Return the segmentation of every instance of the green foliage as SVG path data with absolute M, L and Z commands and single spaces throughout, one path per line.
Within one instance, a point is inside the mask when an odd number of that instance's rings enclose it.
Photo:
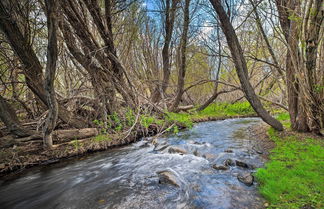
M 71 141 L 72 144 L 77 151 L 81 146 L 81 143 L 77 140 L 75 140 Z
M 121 131 L 123 128 L 123 123 L 122 121 L 116 112 L 112 113 L 114 114 L 108 116 L 111 122 L 112 121 L 114 123 L 114 127 L 113 125 L 115 131 Z
M 107 136 L 109 135 L 103 134 L 99 134 L 101 135 L 97 135 L 97 136 L 93 138 L 93 141 L 97 142 L 106 141 L 108 141 L 112 139 Z
M 107 133 L 107 129 L 106 129 L 103 121 L 98 120 L 94 120 L 93 123 L 100 128 L 100 133 L 102 134 L 106 134 Z
M 277 120 L 281 121 L 281 123 L 282 123 L 284 127 L 289 128 L 291 125 L 290 120 L 290 116 L 288 112 L 281 112 L 283 113 L 279 113 L 276 117 Z
M 275 130 L 271 128 L 268 133 L 270 137 L 277 145 L 270 155 L 270 161 L 267 163 L 265 168 L 258 169 L 256 176 L 260 184 L 260 192 L 270 203 L 270 208 L 299 208 L 309 206 L 306 208 L 320 208 L 324 207 L 321 195 L 324 191 L 324 160 L 323 143 L 312 139 L 303 140 L 299 139 L 295 136 L 280 137 Z
M 190 114 L 184 113 L 179 113 L 167 112 L 166 120 L 169 122 L 176 123 L 177 123 L 188 128 L 191 128 L 193 125 L 192 116 Z
M 154 124 L 158 125 L 162 125 L 164 122 L 164 120 L 162 120 L 158 119 L 153 116 L 147 115 L 141 115 L 140 120 L 140 124 L 146 128 L 147 128 L 151 125 Z
M 126 125 L 128 126 L 132 126 L 135 122 L 135 118 L 136 120 L 134 113 L 132 109 L 129 109 L 126 113 L 125 115 L 126 119 Z
M 228 103 L 214 103 L 210 105 L 206 108 L 197 114 L 200 116 L 218 117 L 219 116 L 231 116 L 244 115 L 248 115 L 255 114 L 254 110 L 248 102 L 240 102 L 232 104 Z

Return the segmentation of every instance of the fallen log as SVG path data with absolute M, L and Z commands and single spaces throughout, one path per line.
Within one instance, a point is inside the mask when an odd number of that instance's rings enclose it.
M 188 105 L 186 106 L 179 106 L 178 109 L 180 111 L 187 111 L 194 108 L 194 105 Z
M 57 130 L 53 132 L 53 141 L 57 143 L 60 143 L 68 141 L 73 140 L 88 138 L 98 135 L 98 130 L 95 128 L 86 128 L 82 129 L 75 129 L 61 130 Z M 41 133 L 37 133 L 35 134 L 27 137 L 19 138 L 15 138 L 14 136 L 10 135 L 5 136 L 1 138 L 0 139 L 0 147 L 9 147 L 14 145 L 18 145 L 27 142 L 41 140 L 43 139 L 43 135 Z

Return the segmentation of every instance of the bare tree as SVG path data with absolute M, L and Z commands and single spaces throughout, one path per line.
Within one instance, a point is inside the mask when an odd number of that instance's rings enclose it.
M 174 27 L 176 12 L 177 7 L 179 0 L 166 0 L 165 5 L 165 38 L 163 47 L 162 51 L 163 73 L 163 77 L 161 85 L 160 82 L 153 91 L 152 96 L 152 102 L 156 103 L 160 101 L 168 86 L 171 70 L 170 48 L 173 31 Z
M 189 12 L 190 6 L 190 0 L 185 0 L 184 11 L 183 30 L 181 37 L 180 44 L 180 64 L 178 74 L 178 80 L 177 91 L 175 99 L 173 104 L 172 105 L 171 110 L 176 111 L 181 99 L 184 92 L 185 77 L 186 71 L 186 60 L 187 56 L 186 53 L 188 38 L 188 34 L 190 19 L 190 10 Z
M 58 22 L 57 24 L 58 10 L 57 12 L 58 6 L 57 1 L 53 0 L 46 0 L 45 3 L 46 7 L 47 19 L 48 37 L 47 56 L 47 63 L 45 73 L 45 83 L 44 83 L 47 102 L 49 110 L 44 128 L 44 134 L 43 139 L 44 147 L 51 148 L 53 144 L 52 133 L 55 127 L 58 116 L 58 105 L 56 99 L 55 91 L 54 86 L 54 82 L 58 55 L 57 40 L 57 34 Z

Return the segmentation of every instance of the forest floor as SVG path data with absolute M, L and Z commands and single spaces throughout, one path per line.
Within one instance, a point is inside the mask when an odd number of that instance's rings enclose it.
M 15 175 L 31 167 L 56 163 L 69 158 L 86 155 L 90 153 L 107 150 L 114 147 L 126 145 L 139 140 L 143 137 L 148 137 L 167 132 L 177 132 L 183 128 L 191 128 L 193 123 L 206 121 L 221 120 L 230 118 L 249 117 L 257 116 L 251 107 L 246 101 L 242 103 L 230 104 L 220 103 L 211 105 L 201 112 L 174 113 L 168 112 L 164 118 L 159 118 L 149 115 L 142 115 L 139 119 L 139 123 L 130 133 L 126 130 L 132 125 L 125 125 L 130 122 L 134 122 L 135 115 L 132 115 L 133 120 L 122 121 L 118 118 L 114 118 L 118 122 L 113 134 L 101 134 L 97 136 L 83 139 L 73 140 L 54 141 L 54 145 L 52 149 L 43 149 L 41 140 L 34 140 L 7 147 L 0 148 L 0 176 L 11 174 Z

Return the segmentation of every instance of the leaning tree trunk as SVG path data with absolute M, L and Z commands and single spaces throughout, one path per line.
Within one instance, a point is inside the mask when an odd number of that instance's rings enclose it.
M 39 61 L 35 52 L 32 47 L 29 43 L 26 37 L 21 31 L 14 16 L 13 16 L 9 8 L 13 8 L 10 2 L 2 0 L 0 3 L 0 29 L 4 34 L 8 40 L 9 44 L 16 54 L 20 60 L 24 67 L 23 69 L 27 85 L 36 96 L 46 105 L 48 105 L 47 103 L 44 86 L 44 82 L 42 74 L 42 67 Z M 72 126 L 78 128 L 83 128 L 89 126 L 83 119 L 78 117 L 61 105 L 59 105 L 59 116 L 63 121 Z
M 16 136 L 20 137 L 24 137 L 29 136 L 32 134 L 31 131 L 27 130 L 22 127 L 16 114 L 13 108 L 8 104 L 4 98 L 0 95 L 0 118 L 6 126 L 10 133 Z
M 58 114 L 58 105 L 56 99 L 55 91 L 54 87 L 54 83 L 56 68 L 56 64 L 58 56 L 57 41 L 57 14 L 58 16 L 57 9 L 57 2 L 54 0 L 45 0 L 47 15 L 48 38 L 47 57 L 47 62 L 45 74 L 45 90 L 49 111 L 46 119 L 46 123 L 44 127 L 44 135 L 43 137 L 44 147 L 51 148 L 53 144 L 52 133 L 56 125 Z
M 253 88 L 250 83 L 248 79 L 248 72 L 247 65 L 245 59 L 243 55 L 243 51 L 241 47 L 237 37 L 234 29 L 221 3 L 221 0 L 210 0 L 219 18 L 220 24 L 221 22 L 221 27 L 225 35 L 235 66 L 241 85 L 247 99 L 250 103 L 253 108 L 260 117 L 267 123 L 277 130 L 282 131 L 283 127 L 281 123 L 272 117 L 263 107 L 258 97 L 255 93 Z

